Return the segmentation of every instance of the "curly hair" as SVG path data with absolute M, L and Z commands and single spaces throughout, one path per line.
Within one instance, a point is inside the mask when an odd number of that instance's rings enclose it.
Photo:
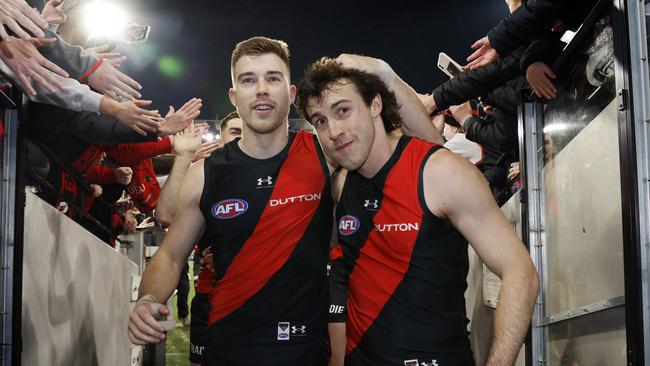
M 307 108 L 310 98 L 316 98 L 319 102 L 325 91 L 331 88 L 336 84 L 341 85 L 352 83 L 356 88 L 367 106 L 370 106 L 374 97 L 379 94 L 382 100 L 382 106 L 381 117 L 387 134 L 403 125 L 398 111 L 400 107 L 395 96 L 378 76 L 357 69 L 345 68 L 339 61 L 329 58 L 321 58 L 307 67 L 304 77 L 298 85 L 296 104 L 299 114 L 310 123 L 312 117 L 308 115 Z

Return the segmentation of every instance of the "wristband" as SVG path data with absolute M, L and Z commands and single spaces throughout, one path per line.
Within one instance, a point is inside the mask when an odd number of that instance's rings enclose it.
M 149 294 L 146 294 L 141 297 L 141 299 L 140 297 L 136 303 L 136 306 L 142 304 L 154 303 L 158 303 L 157 299 L 153 296 Z

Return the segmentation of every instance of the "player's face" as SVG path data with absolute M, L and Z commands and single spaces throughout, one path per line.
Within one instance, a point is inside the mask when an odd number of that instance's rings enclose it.
M 346 82 L 342 84 L 335 84 L 329 89 L 325 91 L 321 99 L 310 98 L 307 109 L 310 121 L 315 128 L 320 142 L 327 155 L 336 161 L 344 168 L 350 170 L 356 170 L 362 167 L 368 159 L 375 137 L 375 126 L 373 117 L 377 117 L 381 111 L 381 107 L 376 107 L 378 96 L 373 101 L 373 108 L 366 105 L 353 83 Z
M 287 122 L 290 106 L 294 102 L 296 90 L 295 86 L 291 85 L 288 78 L 289 72 L 287 66 L 278 55 L 270 53 L 258 55 L 247 55 L 238 60 L 233 69 L 233 86 L 229 91 L 229 96 L 238 113 L 246 126 L 253 131 L 260 134 L 270 133 Z
M 226 127 L 224 131 L 221 131 L 221 138 L 224 144 L 228 143 L 236 138 L 241 136 L 242 126 L 242 119 L 238 118 L 235 118 L 228 120 L 225 126 Z

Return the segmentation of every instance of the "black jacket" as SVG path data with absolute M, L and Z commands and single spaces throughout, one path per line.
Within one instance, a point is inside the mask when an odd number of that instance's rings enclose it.
M 438 110 L 447 109 L 449 106 L 461 104 L 468 100 L 477 98 L 480 96 L 485 96 L 491 91 L 499 87 L 509 81 L 521 75 L 520 66 L 520 61 L 526 47 L 522 46 L 506 57 L 498 60 L 488 65 L 472 70 L 465 71 L 434 89 L 432 94 Z
M 156 141 L 158 135 L 152 134 L 145 136 L 140 135 L 116 119 L 95 113 L 82 111 L 78 112 L 51 105 L 31 102 L 29 106 L 26 125 L 29 137 L 36 139 L 44 143 L 66 163 L 72 163 L 92 144 L 111 144 Z
M 581 24 L 597 2 L 596 0 L 529 0 L 508 17 L 504 19 L 487 34 L 490 44 L 501 56 L 509 54 L 520 45 L 528 43 L 544 32 L 558 20 L 562 20 L 567 28 L 574 28 Z
M 483 146 L 492 150 L 514 154 L 517 149 L 517 124 L 516 115 L 502 112 L 501 110 L 495 109 L 496 114 L 494 118 L 486 119 L 478 117 L 471 117 L 465 120 L 463 124 L 467 139 L 475 142 Z

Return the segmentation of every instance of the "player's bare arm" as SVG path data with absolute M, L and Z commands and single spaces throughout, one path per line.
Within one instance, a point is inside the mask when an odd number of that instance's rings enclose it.
M 139 300 L 129 319 L 128 331 L 131 341 L 136 344 L 158 343 L 164 339 L 164 329 L 152 313 L 150 304 L 164 302 L 172 293 L 176 286 L 182 268 L 197 240 L 203 232 L 205 224 L 203 216 L 199 208 L 199 202 L 203 186 L 203 162 L 199 162 L 190 168 L 182 183 L 179 195 L 179 207 L 178 214 L 170 227 L 160 248 L 144 271 L 139 291 Z M 170 310 L 161 305 L 160 315 L 168 315 Z
M 484 262 L 502 281 L 495 318 L 495 326 L 492 347 L 486 365 L 513 365 L 528 329 L 539 286 L 538 276 L 526 249 L 516 234 L 511 223 L 504 216 L 490 193 L 487 182 L 478 170 L 463 158 L 443 149 L 432 155 L 426 165 L 424 173 L 425 200 L 428 207 L 436 216 L 446 218 L 463 234 Z

